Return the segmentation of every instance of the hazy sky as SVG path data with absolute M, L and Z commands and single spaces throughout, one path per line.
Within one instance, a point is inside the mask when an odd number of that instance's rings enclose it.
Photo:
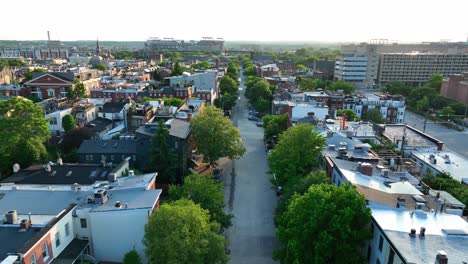
M 20 1 L 2 0 L 0 4 L 0 18 L 3 23 L 0 32 L 0 39 L 34 40 L 47 38 L 46 31 L 50 30 L 52 39 L 69 40 L 90 40 L 98 38 L 102 40 L 145 40 L 149 37 L 169 37 L 183 39 L 199 39 L 206 36 L 213 37 L 221 37 L 227 40 L 300 40 L 323 41 L 367 41 L 371 39 L 387 39 L 391 41 L 410 42 L 447 40 L 454 41 L 466 41 L 468 32 L 468 0 L 290 0 L 286 1 L 270 0 L 237 0 L 233 1 L 211 0 L 132 0 L 128 1 L 90 0 L 69 1 L 65 0 L 27 0 Z

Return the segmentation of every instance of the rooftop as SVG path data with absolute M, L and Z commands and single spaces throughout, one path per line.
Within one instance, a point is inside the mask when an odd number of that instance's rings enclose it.
M 450 173 L 451 177 L 452 177 L 460 182 L 464 180 L 468 182 L 468 177 L 466 173 L 466 169 L 468 168 L 468 160 L 453 152 L 449 151 L 429 151 L 417 150 L 415 151 L 411 151 L 411 155 L 424 162 L 433 169 L 441 173 L 444 172 Z
M 387 124 L 383 133 L 384 137 L 385 136 L 394 142 L 398 140 L 402 140 L 404 134 L 406 133 L 405 142 L 405 147 L 437 147 L 437 144 L 442 142 L 424 133 L 409 126 L 403 125 L 391 125 Z
M 101 110 L 100 111 L 104 113 L 117 113 L 121 111 L 124 108 L 125 104 L 126 103 L 110 103 L 108 102 L 103 105 Z
M 7 257 L 7 254 L 12 253 L 17 253 L 26 243 L 28 241 L 36 235 L 42 228 L 38 228 L 32 227 L 34 228 L 22 229 L 17 225 L 15 226 L 0 226 L 0 261 Z
M 168 122 L 170 122 L 170 127 L 169 134 L 172 136 L 184 139 L 189 135 L 191 129 L 190 128 L 190 123 L 176 119 L 172 119 L 167 121 Z
M 106 130 L 107 128 L 113 124 L 113 121 L 110 120 L 105 118 L 97 117 L 97 118 L 90 122 L 86 124 L 86 128 L 87 126 L 91 131 L 99 133 Z
M 120 154 L 127 154 L 132 155 L 137 153 L 139 144 L 144 144 L 136 140 L 104 140 L 94 139 L 92 140 L 84 140 L 80 146 L 77 152 L 79 154 L 113 154 L 111 153 Z
M 468 223 L 459 216 L 441 213 L 428 213 L 420 211 L 411 211 L 376 205 L 371 205 L 372 216 L 384 232 L 386 236 L 396 249 L 403 257 L 406 263 L 434 263 L 435 258 L 438 251 L 443 250 L 448 254 L 449 263 L 463 263 L 467 261 L 468 235 Z M 421 227 L 426 227 L 425 238 L 420 238 L 418 234 L 415 238 L 408 235 L 412 228 L 416 229 L 418 233 Z

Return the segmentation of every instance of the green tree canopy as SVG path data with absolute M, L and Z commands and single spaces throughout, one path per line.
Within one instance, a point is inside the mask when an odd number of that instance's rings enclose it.
M 371 109 L 366 111 L 363 115 L 362 119 L 366 121 L 372 121 L 378 124 L 384 123 L 384 119 L 379 109 L 375 108 L 376 109 Z
M 227 71 L 227 75 L 231 77 L 233 79 L 237 79 L 237 78 L 239 74 L 239 68 L 237 64 L 233 62 L 231 62 L 228 66 Z
M 282 133 L 287 130 L 288 126 L 288 120 L 289 118 L 287 114 L 282 114 L 284 115 L 267 115 L 263 117 L 264 138 L 267 140 L 271 140 L 275 137 L 277 137 Z
M 438 93 L 440 92 L 441 87 L 443 79 L 443 75 L 439 73 L 433 73 L 431 76 L 430 80 L 428 81 L 427 86 L 433 89 Z
M 451 106 L 447 106 L 443 108 L 440 111 L 440 115 L 447 119 L 451 116 L 455 114 L 455 112 Z
M 304 78 L 300 78 L 299 83 L 299 87 L 301 91 L 314 91 L 317 87 L 317 81 L 314 79 Z
M 98 63 L 100 64 L 96 64 L 91 68 L 96 69 L 102 71 L 106 71 L 107 69 L 107 68 L 104 64 Z
M 186 70 L 185 67 L 182 66 L 178 63 L 180 62 L 176 62 L 172 70 L 171 76 L 177 76 L 182 75 L 182 73 Z
M 212 264 L 225 263 L 229 260 L 225 252 L 225 238 L 217 233 L 220 225 L 215 222 L 210 222 L 210 216 L 208 211 L 203 209 L 192 201 L 185 199 L 179 200 L 161 205 L 158 211 L 151 215 L 145 229 L 144 243 L 146 247 L 146 253 L 150 263 L 155 264 Z
M 236 81 L 227 75 L 225 76 L 224 76 L 220 79 L 219 86 L 221 94 L 223 94 L 227 93 L 232 95 L 236 95 L 238 92 L 238 85 Z
M 66 132 L 74 128 L 75 128 L 76 124 L 75 120 L 73 116 L 69 114 L 66 114 L 62 119 L 62 126 Z
M 195 69 L 211 69 L 211 65 L 210 63 L 205 61 L 202 61 L 191 65 L 192 68 Z
M 305 71 L 304 72 L 308 70 L 308 69 L 305 65 L 301 64 L 299 64 L 296 66 L 297 70 L 301 71 Z
M 169 140 L 169 129 L 167 128 L 162 120 L 160 120 L 158 128 L 152 137 L 151 142 L 151 150 L 150 161 L 148 166 L 151 171 L 157 171 L 159 174 L 158 178 L 164 182 L 175 183 L 176 181 L 176 173 L 178 160 L 176 155 L 173 149 L 169 145 L 168 138 Z
M 179 107 L 183 105 L 184 101 L 184 100 L 177 98 L 164 98 L 162 99 L 163 101 L 165 106 L 172 106 Z M 149 98 L 150 100 L 154 100 L 155 99 Z
M 22 97 L 17 97 L 6 100 L 0 100 L 0 172 L 7 173 L 11 172 L 12 165 L 17 162 L 23 167 L 27 167 L 35 162 L 39 162 L 46 158 L 47 154 L 44 144 L 50 136 L 48 121 L 45 119 L 43 109 L 38 105 L 29 100 Z
M 67 98 L 71 99 L 84 98 L 88 95 L 86 95 L 86 90 L 84 84 L 80 80 L 76 79 L 74 83 L 74 89 L 69 89 L 67 93 Z
M 204 209 L 208 210 L 210 214 L 210 220 L 215 221 L 220 224 L 222 228 L 228 228 L 231 224 L 232 215 L 226 214 L 223 210 L 225 206 L 224 195 L 223 191 L 224 187 L 223 184 L 216 182 L 211 176 L 201 176 L 197 174 L 188 175 L 184 180 L 184 184 L 180 186 L 171 185 L 169 189 L 169 196 L 171 201 L 180 200 L 178 199 L 186 198 L 191 200 L 195 203 L 200 205 Z
M 284 247 L 274 253 L 275 258 L 286 264 L 307 263 L 363 263 L 365 259 L 359 253 L 365 241 L 371 237 L 371 232 L 368 226 L 371 219 L 371 212 L 366 206 L 365 198 L 351 186 L 347 184 L 340 187 L 328 184 L 312 185 L 304 195 L 293 195 L 285 213 L 278 220 L 277 237 Z
M 125 254 L 123 262 L 123 264 L 142 264 L 141 258 L 137 251 L 134 249 Z
M 31 80 L 32 80 L 33 72 L 47 72 L 47 70 L 45 69 L 39 68 L 35 68 L 35 69 L 31 71 L 29 68 L 24 74 L 24 80 L 25 82 Z
M 231 95 L 228 93 L 224 93 L 221 98 L 216 98 L 214 101 L 214 105 L 219 108 L 225 111 L 232 110 L 235 105 L 236 105 L 238 97 L 237 95 Z
M 344 112 L 345 115 L 346 113 L 347 120 L 350 121 L 355 121 L 359 119 L 359 118 L 355 112 L 353 110 L 349 109 L 345 109 L 343 110 L 341 109 L 337 111 L 337 116 L 342 116 Z
M 423 98 L 418 101 L 417 102 L 417 109 L 422 111 L 426 111 L 429 107 L 430 106 L 429 99 L 427 96 L 424 96 Z
M 351 94 L 354 90 L 355 88 L 353 84 L 351 83 L 346 82 L 342 81 L 337 81 L 331 85 L 331 90 L 337 91 L 340 90 L 344 90 L 342 91 L 346 94 Z
M 236 159 L 243 155 L 247 150 L 244 146 L 240 137 L 240 131 L 235 127 L 230 119 L 223 117 L 223 113 L 218 109 L 212 106 L 206 106 L 191 122 L 194 141 L 200 153 L 204 154 L 204 160 L 208 162 L 213 166 L 220 157 L 228 157 L 231 159 Z
M 313 126 L 308 124 L 300 124 L 289 128 L 279 136 L 279 140 L 268 159 L 269 159 L 270 169 L 272 173 L 275 173 L 277 182 L 275 183 L 282 186 L 294 182 L 299 178 L 303 177 L 311 171 L 313 167 L 317 166 L 318 160 L 326 141 L 324 137 L 323 137 L 313 130 Z

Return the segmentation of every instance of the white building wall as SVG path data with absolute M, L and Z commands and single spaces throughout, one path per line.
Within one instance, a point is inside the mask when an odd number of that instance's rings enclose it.
M 292 108 L 292 117 L 291 119 L 295 121 L 295 120 L 309 116 L 308 115 L 308 113 L 313 112 L 316 118 L 323 120 L 328 114 L 329 108 L 325 107 L 318 107 L 303 105 L 296 105 L 296 106 Z
M 143 258 L 145 256 L 144 251 L 144 246 L 142 241 L 144 237 L 145 230 L 145 226 L 148 221 L 149 210 L 147 209 L 121 210 L 118 209 L 114 211 L 92 212 L 90 214 L 91 223 L 93 235 L 92 242 L 93 240 L 94 254 L 95 258 L 100 261 L 108 261 L 121 262 L 125 254 L 134 248 Z
M 70 114 L 71 114 L 72 110 L 70 107 L 69 109 L 58 111 L 45 115 L 45 118 L 49 120 L 49 131 L 53 134 L 57 134 L 61 132 L 64 132 L 64 130 L 62 126 L 62 119 L 65 115 Z M 55 121 L 56 119 L 56 123 Z
M 75 236 L 74 230 L 74 226 L 72 214 L 73 210 L 71 210 L 68 214 L 63 217 L 56 225 L 51 228 L 50 233 L 52 241 L 52 247 L 53 257 L 57 257 L 74 238 Z M 68 236 L 65 229 L 68 223 Z M 58 246 L 56 242 L 58 237 L 60 242 Z
M 372 239 L 368 241 L 363 249 L 363 253 L 365 257 L 369 259 L 369 263 L 378 263 L 385 264 L 389 263 L 394 264 L 399 264 L 404 263 L 398 255 L 394 249 L 392 249 L 390 243 L 386 240 L 385 236 L 381 233 L 379 228 L 372 221 L 372 225 L 374 225 L 373 231 L 373 235 Z M 392 262 L 389 262 L 390 252 L 392 250 L 395 252 L 394 257 Z M 382 250 L 379 249 L 379 244 L 382 237 Z M 369 245 L 371 247 L 370 258 L 369 258 L 368 253 L 368 249 Z

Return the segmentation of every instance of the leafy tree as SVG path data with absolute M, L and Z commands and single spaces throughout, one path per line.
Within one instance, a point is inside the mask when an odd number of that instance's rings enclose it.
M 33 72 L 47 72 L 47 70 L 45 69 L 39 68 L 35 68 L 35 69 L 31 71 L 29 68 L 24 74 L 24 80 L 25 82 L 31 80 L 32 80 Z
M 151 215 L 145 229 L 144 243 L 146 247 L 146 254 L 149 259 L 149 263 L 158 264 L 187 264 L 191 263 L 198 264 L 210 264 L 227 263 L 228 257 L 225 253 L 225 248 L 226 242 L 224 237 L 216 232 L 219 230 L 219 224 L 210 220 L 210 213 L 186 198 L 161 205 L 157 212 Z
M 284 186 L 290 182 L 295 182 L 299 178 L 303 177 L 309 173 L 315 165 L 317 166 L 318 159 L 325 144 L 326 139 L 313 130 L 313 125 L 305 124 L 301 124 L 288 128 L 286 131 L 279 135 L 279 140 L 269 157 L 270 171 L 276 175 L 276 185 Z
M 418 101 L 417 102 L 417 109 L 422 111 L 426 111 L 429 107 L 429 98 L 426 96 L 423 97 L 423 98 Z
M 205 61 L 202 61 L 191 65 L 192 68 L 195 69 L 211 69 L 211 64 Z
M 278 221 L 281 216 L 286 210 L 292 198 L 295 194 L 302 195 L 307 192 L 311 185 L 330 183 L 330 179 L 327 176 L 325 171 L 321 170 L 317 170 L 310 173 L 302 178 L 298 178 L 296 182 L 292 182 L 283 189 L 283 193 L 276 209 L 276 216 L 275 220 Z
M 195 203 L 200 205 L 204 209 L 209 211 L 211 221 L 215 221 L 220 224 L 222 228 L 228 228 L 231 224 L 232 215 L 224 213 L 223 208 L 224 210 L 225 204 L 223 191 L 224 187 L 223 184 L 217 182 L 211 177 L 207 176 L 203 176 L 196 174 L 188 175 L 184 180 L 184 184 L 180 186 L 171 185 L 169 189 L 169 196 L 171 201 L 180 200 L 178 199 L 186 198 L 191 200 Z
M 227 93 L 232 95 L 236 95 L 238 92 L 238 85 L 236 81 L 230 77 L 226 75 L 221 78 L 219 84 L 221 94 L 223 94 Z
M 449 104 L 449 99 L 445 97 L 440 95 L 436 95 L 431 99 L 429 103 L 430 103 L 430 107 L 431 107 L 435 109 L 441 109 L 445 107 Z
M 93 136 L 92 131 L 86 127 L 77 127 L 65 132 L 61 146 L 61 150 L 62 152 L 60 156 L 63 158 L 64 162 L 78 162 L 78 157 L 76 152 L 84 140 L 88 140 Z
M 277 137 L 282 133 L 287 130 L 288 126 L 288 122 L 289 118 L 287 114 L 282 114 L 284 115 L 267 115 L 263 117 L 264 138 L 267 140 L 271 140 L 275 137 Z
M 262 79 L 258 80 L 259 79 L 253 79 L 255 80 L 252 85 L 247 87 L 246 92 L 245 94 L 251 103 L 256 104 L 257 101 L 261 98 L 268 100 L 271 100 L 272 94 L 270 87 L 270 85 L 266 80 Z M 248 85 L 250 85 L 249 82 Z
M 286 264 L 307 263 L 364 263 L 365 259 L 359 253 L 365 241 L 371 237 L 371 233 L 368 227 L 371 217 L 370 211 L 366 206 L 364 197 L 348 184 L 340 187 L 328 184 L 320 184 L 311 186 L 304 195 L 294 195 L 289 204 L 286 211 L 280 218 L 278 222 L 277 235 L 279 241 L 283 243 L 283 248 L 274 252 L 274 258 Z
M 255 65 L 251 64 L 249 64 L 246 68 L 245 66 L 244 74 L 248 76 L 256 76 L 257 74 Z
M 443 108 L 440 111 L 440 115 L 444 117 L 445 118 L 449 119 L 450 117 L 451 116 L 455 114 L 455 112 L 451 106 L 447 106 Z
M 48 122 L 45 118 L 43 109 L 38 105 L 29 100 L 22 97 L 18 97 L 7 100 L 0 100 L 0 173 L 6 173 L 11 172 L 11 168 L 14 163 L 18 163 L 23 167 L 27 167 L 35 162 L 39 162 L 47 157 L 47 152 L 44 144 L 50 136 Z
M 391 94 L 399 94 L 404 96 L 408 96 L 410 93 L 412 89 L 412 87 L 408 86 L 403 83 L 396 81 L 392 82 L 390 82 L 385 85 L 385 91 Z
M 430 80 L 428 81 L 427 86 L 433 89 L 438 93 L 440 92 L 441 87 L 443 79 L 443 75 L 439 73 L 433 73 L 431 76 Z
M 432 88 L 426 87 L 417 87 L 419 88 L 415 88 L 410 92 L 409 97 L 412 99 L 416 100 L 416 101 L 421 99 L 425 96 L 427 96 L 430 100 L 434 95 L 435 97 L 435 92 Z
M 317 81 L 313 79 L 305 78 L 300 78 L 299 85 L 300 90 L 303 91 L 313 91 L 316 89 L 317 85 Z
M 176 62 L 172 70 L 171 76 L 177 76 L 182 75 L 185 70 L 185 68 L 178 63 L 180 62 Z
M 240 132 L 228 118 L 223 117 L 221 110 L 211 106 L 209 106 L 204 108 L 203 112 L 198 114 L 191 122 L 194 141 L 200 153 L 204 155 L 203 159 L 212 165 L 215 164 L 218 159 L 222 157 L 228 157 L 231 159 L 236 159 L 243 155 L 246 151 L 246 149 L 243 145 L 242 141 L 240 137 Z
M 233 79 L 236 80 L 239 74 L 239 68 L 237 64 L 235 63 L 230 63 L 227 69 L 227 75 Z
M 382 115 L 379 109 L 375 108 L 376 109 L 371 109 L 366 111 L 363 115 L 362 119 L 366 121 L 372 121 L 379 124 L 384 123 L 384 120 Z
M 214 105 L 219 108 L 225 111 L 233 109 L 233 108 L 236 104 L 237 100 L 237 95 L 231 95 L 227 93 L 224 93 L 221 98 L 216 98 L 214 101 Z
M 308 70 L 308 68 L 302 64 L 299 64 L 296 66 L 297 70 L 302 71 L 304 72 Z
M 74 87 L 73 89 L 69 89 L 67 93 L 67 98 L 72 99 L 81 98 L 85 98 L 86 96 L 86 90 L 84 85 L 81 81 L 77 79 L 74 83 Z
M 343 116 L 341 115 L 346 114 L 347 120 L 351 121 L 355 121 L 359 119 L 359 118 L 355 112 L 353 110 L 349 109 L 345 109 L 343 110 L 341 109 L 337 111 L 337 116 Z
M 331 90 L 337 91 L 340 90 L 344 90 L 342 91 L 346 94 L 351 94 L 354 90 L 355 89 L 353 84 L 351 83 L 346 82 L 342 81 L 338 81 L 334 83 L 333 83 L 331 87 Z
M 102 71 L 106 71 L 107 69 L 107 68 L 104 64 L 98 63 L 100 64 L 96 64 L 91 68 L 96 69 Z
M 446 191 L 453 195 L 457 199 L 461 202 L 466 205 L 468 204 L 468 186 L 467 186 L 452 178 L 449 173 L 441 173 L 433 177 L 430 173 L 426 173 L 422 180 L 426 184 L 433 189 Z
M 173 149 L 169 145 L 168 141 L 169 137 L 169 129 L 165 127 L 164 121 L 160 120 L 158 128 L 152 137 L 151 142 L 151 152 L 149 166 L 152 171 L 158 171 L 160 177 L 167 181 L 171 183 L 176 183 L 177 157 Z
M 259 97 L 255 103 L 255 107 L 258 112 L 263 113 L 267 112 L 270 108 L 271 101 L 266 99 L 262 97 Z
M 66 132 L 72 129 L 76 126 L 76 124 L 75 120 L 73 116 L 69 114 L 66 114 L 62 119 L 62 126 Z
M 169 106 L 169 105 L 173 106 L 178 107 L 182 106 L 184 102 L 184 100 L 177 98 L 163 98 L 164 105 Z M 155 100 L 152 98 L 150 98 L 150 100 Z
M 123 264 L 142 264 L 141 258 L 138 253 L 134 248 L 133 250 L 132 250 L 125 254 L 123 262 Z

